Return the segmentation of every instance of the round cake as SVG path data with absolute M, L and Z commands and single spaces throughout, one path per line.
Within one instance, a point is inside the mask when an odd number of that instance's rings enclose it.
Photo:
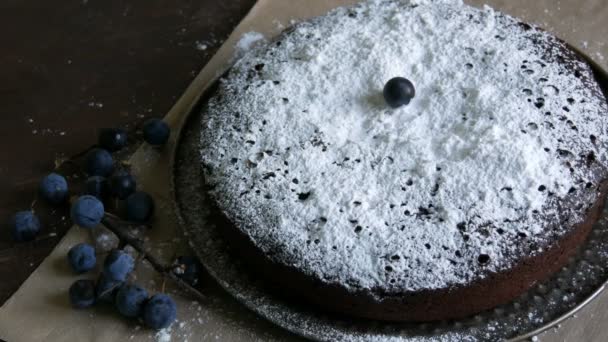
M 541 30 L 488 8 L 478 9 L 456 0 L 372 0 L 294 25 L 272 42 L 247 52 L 216 85 L 214 93 L 203 109 L 200 145 L 205 182 L 214 207 L 228 222 L 222 228 L 234 249 L 271 288 L 329 311 L 381 320 L 420 321 L 460 318 L 509 301 L 561 268 L 584 241 L 597 217 L 605 197 L 607 104 L 590 66 L 561 40 Z M 382 96 L 385 83 L 396 77 L 408 78 L 415 87 L 415 97 L 407 104 L 393 109 Z

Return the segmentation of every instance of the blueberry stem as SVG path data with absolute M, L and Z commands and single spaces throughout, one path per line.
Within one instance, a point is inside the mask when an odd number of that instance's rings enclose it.
M 122 241 L 130 245 L 139 252 L 141 256 L 149 262 L 155 270 L 161 274 L 166 278 L 173 280 L 180 288 L 188 292 L 193 296 L 202 301 L 206 301 L 206 297 L 199 291 L 178 277 L 171 271 L 169 266 L 165 265 L 153 255 L 147 252 L 143 242 L 140 240 L 132 237 L 127 233 L 124 230 L 119 223 L 115 222 L 111 216 L 106 213 L 106 215 L 102 220 L 103 225 L 114 233 Z M 163 281 L 163 293 L 164 291 L 164 279 Z
M 97 296 L 100 297 L 104 297 L 109 294 L 111 293 L 115 290 L 120 286 L 123 284 L 120 282 L 116 282 L 116 283 L 103 291 Z
M 145 222 L 144 224 L 137 222 L 129 221 L 125 220 L 110 212 L 106 211 L 104 215 L 110 218 L 116 223 L 123 225 L 136 226 L 146 226 Z
M 80 164 L 73 159 L 69 159 L 62 161 L 56 169 L 56 170 L 60 168 L 61 166 L 71 164 L 75 166 L 77 171 L 79 175 L 80 176 L 84 178 L 86 177 L 86 173 L 85 172 L 82 168 Z M 88 152 L 91 149 L 87 149 Z
M 90 151 L 94 149 L 100 147 L 96 144 L 95 144 L 84 150 L 73 155 L 66 160 L 66 162 L 69 161 L 73 161 L 85 155 Z

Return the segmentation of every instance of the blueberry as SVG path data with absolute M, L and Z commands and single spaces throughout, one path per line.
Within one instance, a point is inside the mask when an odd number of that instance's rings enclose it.
M 134 259 L 128 254 L 123 251 L 115 249 L 109 253 L 104 262 L 103 272 L 106 277 L 112 280 L 119 281 L 125 281 L 129 273 L 131 273 L 134 268 Z
M 188 256 L 181 256 L 176 259 L 173 265 L 173 273 L 183 280 L 191 285 L 195 286 L 198 282 L 201 274 L 202 269 L 202 265 L 196 257 Z
M 69 291 L 69 295 L 70 301 L 73 307 L 78 309 L 90 307 L 94 304 L 96 299 L 95 286 L 94 282 L 91 280 L 77 280 L 70 286 Z
M 115 152 L 120 150 L 126 146 L 128 137 L 126 131 L 122 129 L 118 128 L 105 128 L 100 130 L 98 141 L 98 145 L 110 152 Z
M 150 119 L 145 122 L 143 126 L 143 130 L 144 140 L 151 145 L 155 146 L 159 146 L 163 145 L 167 142 L 170 135 L 170 127 L 163 121 L 159 119 Z
M 145 324 L 154 329 L 162 329 L 168 327 L 176 318 L 176 304 L 170 297 L 164 294 L 156 294 L 145 304 L 144 308 L 143 317 Z
M 124 171 L 121 171 L 116 174 L 110 178 L 110 187 L 112 195 L 120 199 L 125 199 L 135 191 L 136 187 L 136 182 L 133 176 L 128 173 Z
M 42 198 L 53 204 L 58 204 L 64 202 L 68 197 L 68 183 L 64 177 L 56 173 L 51 173 L 43 178 L 39 186 L 39 192 Z
M 68 255 L 68 260 L 73 270 L 77 273 L 83 273 L 89 271 L 95 267 L 96 261 L 95 248 L 91 245 L 84 243 L 79 244 L 75 245 L 69 250 Z
M 41 225 L 39 220 L 37 216 L 31 211 L 20 211 L 15 214 L 12 218 L 10 223 L 12 236 L 15 241 L 20 242 L 33 240 L 40 231 Z
M 116 295 L 115 302 L 117 308 L 119 312 L 123 315 L 127 317 L 136 317 L 140 316 L 143 310 L 144 305 L 148 298 L 148 294 L 145 289 L 137 285 L 132 285 L 124 284 L 118 291 Z
M 113 159 L 111 155 L 107 150 L 96 148 L 87 153 L 85 163 L 85 169 L 87 173 L 91 176 L 102 176 L 106 177 L 112 173 L 114 167 L 114 163 Z
M 149 220 L 152 216 L 154 212 L 154 202 L 151 196 L 144 192 L 139 191 L 132 194 L 127 198 L 126 203 L 127 218 L 129 221 L 140 222 L 145 222 Z
M 97 226 L 101 221 L 104 215 L 105 209 L 103 203 L 95 197 L 90 195 L 84 195 L 77 199 L 72 206 L 71 211 L 71 216 L 73 223 L 84 228 L 91 228 Z
M 97 282 L 95 290 L 97 300 L 103 302 L 107 302 L 111 303 L 115 301 L 115 297 L 117 292 L 119 288 L 123 285 L 124 281 L 120 281 L 114 280 L 108 277 L 102 273 Z
M 388 105 L 394 108 L 409 104 L 411 100 L 415 97 L 415 88 L 411 81 L 405 78 L 401 77 L 395 77 L 388 81 L 385 86 L 383 92 L 384 98 Z
M 92 176 L 87 179 L 85 183 L 85 194 L 93 196 L 97 198 L 102 202 L 107 199 L 110 193 L 109 181 L 105 178 L 100 176 Z

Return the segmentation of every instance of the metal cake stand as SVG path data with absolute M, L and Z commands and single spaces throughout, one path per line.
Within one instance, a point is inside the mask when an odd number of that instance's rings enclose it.
M 220 229 L 214 222 L 214 213 L 207 204 L 207 199 L 203 188 L 198 147 L 200 120 L 200 108 L 196 105 L 180 127 L 179 138 L 172 156 L 171 192 L 178 221 L 191 246 L 210 275 L 229 293 L 248 308 L 277 325 L 298 335 L 315 340 L 326 341 L 344 340 L 349 341 L 461 341 L 524 340 L 556 326 L 583 308 L 603 291 L 608 282 L 608 210 L 605 209 L 600 220 L 594 227 L 587 242 L 562 270 L 547 281 L 536 286 L 512 302 L 464 320 L 419 324 L 382 322 L 352 318 L 321 312 L 304 304 L 290 302 L 268 290 L 260 279 L 256 278 L 255 272 L 244 265 L 229 243 L 222 235 Z M 605 93 L 608 83 L 608 78 L 603 70 L 587 58 L 593 67 Z M 207 100 L 204 94 L 201 103 Z

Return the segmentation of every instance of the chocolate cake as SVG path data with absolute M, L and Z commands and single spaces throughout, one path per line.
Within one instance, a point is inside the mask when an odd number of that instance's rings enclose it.
M 200 145 L 205 182 L 214 207 L 229 223 L 222 228 L 245 262 L 270 285 L 325 310 L 380 320 L 421 321 L 459 318 L 508 302 L 562 267 L 584 241 L 590 231 L 605 197 L 607 103 L 589 65 L 562 41 L 541 30 L 488 8 L 476 9 L 456 0 L 372 0 L 294 25 L 274 41 L 245 54 L 219 82 L 212 97 L 203 109 Z M 408 104 L 393 108 L 383 98 L 384 84 L 395 77 L 405 77 L 415 86 L 415 96 Z

